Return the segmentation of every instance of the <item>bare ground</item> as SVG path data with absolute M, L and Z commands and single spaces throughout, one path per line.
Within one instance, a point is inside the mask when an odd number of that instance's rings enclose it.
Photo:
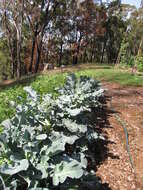
M 108 113 L 110 109 L 110 114 L 108 114 L 108 127 L 103 127 L 103 131 L 102 131 L 108 140 L 107 146 L 108 152 L 103 162 L 99 164 L 96 174 L 102 179 L 102 183 L 108 184 L 108 188 L 103 189 L 120 190 L 143 190 L 143 87 L 122 87 L 117 84 L 106 83 L 102 83 L 107 90 L 106 95 L 108 99 L 107 103 L 107 107 Z M 118 114 L 119 118 L 125 125 L 128 131 L 129 138 L 129 142 L 130 150 L 133 161 L 133 169 L 130 162 L 129 155 L 126 146 L 126 139 L 123 127 L 121 123 L 115 118 L 116 114 Z M 101 152 L 98 154 L 104 156 L 105 152 L 101 147 Z

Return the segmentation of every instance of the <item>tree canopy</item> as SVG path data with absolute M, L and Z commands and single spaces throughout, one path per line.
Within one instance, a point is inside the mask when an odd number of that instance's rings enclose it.
M 3 0 L 0 2 L 1 28 L 0 46 L 1 68 L 1 75 L 3 73 L 11 78 L 18 77 L 30 72 L 34 72 L 35 73 L 43 69 L 45 64 L 48 63 L 57 66 L 72 64 L 92 62 L 103 63 L 116 63 L 123 58 L 122 54 L 124 54 L 125 59 L 128 60 L 128 57 L 134 56 L 136 61 L 136 56 L 142 55 L 143 41 L 142 35 L 143 25 L 143 17 L 142 0 L 140 9 L 127 4 L 122 4 L 120 0 L 111 1 L 87 0 L 78 1 L 74 0 L 26 0 L 28 1 L 21 0 L 13 1 Z M 124 45 L 127 48 L 123 48 Z

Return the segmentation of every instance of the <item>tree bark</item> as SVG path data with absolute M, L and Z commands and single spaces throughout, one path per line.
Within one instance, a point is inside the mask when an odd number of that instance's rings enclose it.
M 24 0 L 21 1 L 20 9 L 19 22 L 18 21 L 14 21 L 14 25 L 16 29 L 17 33 L 17 78 L 20 78 L 21 76 L 21 55 L 22 39 L 22 33 L 23 21 L 24 5 Z
M 83 57 L 83 63 L 87 62 L 86 61 L 87 53 L 86 54 L 86 49 L 85 49 Z
M 79 64 L 78 63 L 78 58 L 80 50 L 80 44 L 82 37 L 81 33 L 79 39 L 77 43 L 76 55 L 74 57 L 73 61 L 73 65 Z
M 42 44 L 44 33 L 45 26 L 44 28 L 44 25 L 41 31 L 40 39 L 39 40 L 39 44 L 38 42 L 38 38 L 37 41 L 36 45 L 37 43 L 37 53 L 35 67 L 35 73 L 39 72 L 38 71 L 41 58 L 41 56 Z
M 105 38 L 104 42 L 103 49 L 101 57 L 101 61 L 99 62 L 103 63 L 104 55 L 106 47 L 106 44 L 107 40 Z
M 8 43 L 9 51 L 11 59 L 11 78 L 14 78 L 15 71 L 14 67 L 15 63 L 14 54 L 13 45 L 11 43 L 12 38 L 10 28 L 9 30 L 7 19 L 7 14 L 5 10 L 4 15 L 4 22 L 6 33 L 6 35 Z
M 37 42 L 37 53 L 35 67 L 35 73 L 39 72 L 38 71 L 41 58 L 41 54 L 42 44 L 42 40 L 40 40 L 39 45 Z
M 31 54 L 30 65 L 28 70 L 30 71 L 28 72 L 32 72 L 33 63 L 34 55 L 35 48 L 36 42 L 36 35 L 34 33 L 34 36 L 32 40 L 32 49 Z
M 15 63 L 14 54 L 14 50 L 11 44 L 10 40 L 10 36 L 8 34 L 8 45 L 11 59 L 11 78 L 14 78 L 15 72 Z
M 20 55 L 21 51 L 21 40 L 17 40 L 17 78 L 20 78 L 21 76 L 21 59 Z
M 137 55 L 139 55 L 137 56 L 141 55 L 142 51 L 143 40 L 143 36 L 142 39 L 141 39 L 138 51 Z
M 62 63 L 62 56 L 63 52 L 62 54 L 63 48 L 63 41 L 61 40 L 60 48 L 59 61 L 59 65 L 58 63 L 59 67 L 60 67 Z

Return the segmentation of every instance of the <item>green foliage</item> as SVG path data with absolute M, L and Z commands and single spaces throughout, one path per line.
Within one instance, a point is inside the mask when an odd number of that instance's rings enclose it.
M 128 59 L 128 63 L 129 67 L 133 67 L 135 63 L 135 56 L 131 55 Z
M 23 90 L 22 86 L 15 86 L 12 88 L 8 88 L 1 90 L 0 95 L 0 122 L 1 122 L 8 117 L 10 117 L 15 113 L 15 109 L 10 105 L 10 101 L 16 101 L 14 102 L 19 103 L 23 101 L 26 97 L 26 95 Z
M 142 23 L 143 10 L 141 9 L 135 9 L 132 7 L 128 6 L 129 9 L 126 9 L 131 12 L 131 14 L 127 21 L 127 30 L 125 34 L 124 32 L 124 39 L 121 44 L 120 51 L 120 58 L 121 56 L 120 62 L 121 66 L 128 67 L 132 67 L 137 66 L 137 68 L 140 72 L 142 70 L 142 66 L 141 59 L 143 58 L 137 56 L 138 52 L 141 51 L 141 53 L 143 48 L 142 45 L 143 22 Z
M 19 82 L 19 83 L 14 85 L 10 87 L 7 87 L 3 89 L 0 89 L 0 123 L 8 117 L 12 117 L 14 115 L 15 111 L 15 109 L 10 106 L 10 101 L 13 101 L 17 103 L 17 104 L 20 103 L 24 102 L 26 98 L 26 94 L 23 89 L 23 86 L 28 85 L 30 84 L 33 88 L 34 90 L 38 91 L 40 95 L 42 95 L 46 93 L 51 93 L 55 96 L 53 97 L 57 96 L 57 92 L 55 91 L 55 87 L 58 87 L 63 85 L 65 80 L 65 74 L 59 74 L 55 75 L 41 75 L 37 77 L 34 79 L 27 81 L 29 80 Z
M 136 63 L 135 63 L 137 67 L 137 70 L 143 72 L 143 55 L 140 55 L 136 57 Z
M 96 69 L 92 70 L 92 69 L 90 70 L 89 68 L 89 70 L 77 72 L 78 77 L 79 76 L 82 75 L 86 75 L 92 77 L 92 78 L 96 78 L 100 80 L 108 81 L 110 82 L 117 83 L 123 86 L 143 86 L 143 76 L 136 75 L 132 75 L 132 73 L 130 73 L 126 71 L 126 72 L 122 70 L 121 71 L 118 69 L 99 69 L 101 70 Z
M 128 62 L 127 50 L 128 46 L 128 42 L 124 42 L 126 41 L 124 39 L 121 44 L 120 51 L 120 65 L 125 66 L 127 66 Z
M 49 94 L 42 96 L 42 101 L 40 96 L 30 87 L 24 87 L 24 89 L 28 94 L 27 99 L 23 104 L 17 105 L 13 103 L 16 109 L 16 114 L 12 119 L 8 119 L 2 122 L 2 126 L 5 126 L 0 136 L 1 150 L 1 156 L 4 155 L 8 158 L 1 166 L 0 171 L 2 177 L 0 178 L 3 188 L 21 189 L 25 188 L 26 189 L 54 189 L 59 186 L 67 190 L 71 188 L 77 189 L 81 188 L 83 184 L 90 187 L 88 188 L 92 190 L 96 187 L 93 184 L 97 183 L 97 179 L 93 176 L 92 180 L 88 180 L 89 176 L 92 176 L 92 172 L 86 169 L 88 163 L 87 158 L 91 158 L 92 162 L 96 161 L 90 150 L 91 143 L 95 142 L 99 139 L 104 140 L 104 137 L 96 132 L 90 121 L 89 116 L 92 112 L 92 108 L 98 108 L 102 107 L 101 101 L 104 95 L 104 91 L 98 82 L 86 76 L 81 76 L 78 80 L 74 73 L 68 76 L 64 87 L 57 89 L 58 97 L 56 98 Z M 7 176 L 9 180 L 5 180 Z

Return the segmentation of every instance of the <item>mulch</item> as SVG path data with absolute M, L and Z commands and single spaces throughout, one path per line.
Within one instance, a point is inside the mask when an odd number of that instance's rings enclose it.
M 117 84 L 106 83 L 102 83 L 107 90 L 106 95 L 108 97 L 107 104 L 107 113 L 110 109 L 110 114 L 108 114 L 108 118 L 106 118 L 106 124 L 108 122 L 108 126 L 103 126 L 103 132 L 106 137 L 108 141 L 106 149 L 106 156 L 104 155 L 105 153 L 101 146 L 101 153 L 105 157 L 103 162 L 99 164 L 96 174 L 101 178 L 103 184 L 108 184 L 106 190 L 142 190 L 143 188 L 143 140 L 142 142 L 143 136 L 143 87 L 122 87 Z M 126 125 L 128 131 L 129 139 L 129 144 L 131 155 L 133 160 L 134 168 L 132 168 L 129 158 L 129 155 L 126 148 L 126 141 L 125 134 L 123 128 L 116 118 L 114 112 L 111 112 L 112 108 L 111 107 L 111 102 L 114 109 L 118 114 L 120 118 Z

